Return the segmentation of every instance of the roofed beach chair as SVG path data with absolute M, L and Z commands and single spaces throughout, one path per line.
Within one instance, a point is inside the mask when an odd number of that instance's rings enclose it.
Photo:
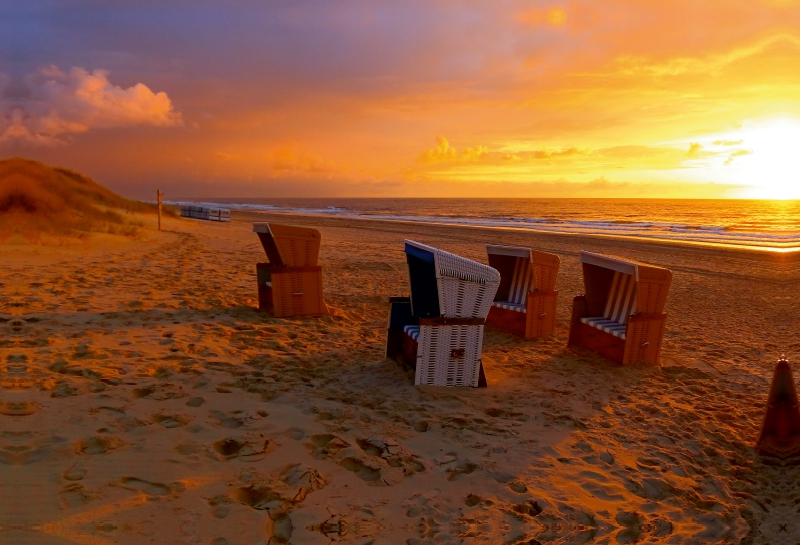
M 228 222 L 230 221 L 230 210 L 223 208 L 213 208 L 200 206 L 186 205 L 180 206 L 180 213 L 181 217 L 186 217 L 213 221 Z
M 666 318 L 664 308 L 673 273 L 668 269 L 617 257 L 582 251 L 580 257 L 583 269 L 585 293 L 574 298 L 569 339 L 569 345 L 579 345 L 599 353 L 618 363 L 625 364 L 643 363 L 658 364 Z
M 560 258 L 556 255 L 535 250 L 525 247 L 498 245 L 487 245 L 488 260 L 491 266 L 500 272 L 501 278 L 499 287 L 487 319 L 487 324 L 522 334 L 528 339 L 553 334 L 555 330 L 556 312 L 558 293 L 555 289 L 560 262 Z
M 275 317 L 318 315 L 328 313 L 323 299 L 322 268 L 317 265 L 321 239 L 319 231 L 315 229 L 271 223 L 253 223 L 253 230 L 258 236 L 270 263 L 256 263 L 259 301 L 259 310 L 271 312 Z
M 500 281 L 500 274 L 489 266 L 406 239 L 405 248 L 412 297 L 391 297 L 386 355 L 396 359 L 401 356 L 407 364 L 415 366 L 415 385 L 452 386 L 487 386 L 481 359 L 484 324 Z

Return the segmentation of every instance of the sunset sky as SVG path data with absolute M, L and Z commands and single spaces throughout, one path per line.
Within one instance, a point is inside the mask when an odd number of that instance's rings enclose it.
M 159 186 L 172 198 L 270 196 L 721 197 L 800 198 L 800 1 L 776 0 L 575 0 L 562 2 L 421 0 L 379 1 L 32 0 L 0 4 L 0 83 L 3 87 L 2 155 L 31 157 L 77 170 L 128 196 L 146 198 Z

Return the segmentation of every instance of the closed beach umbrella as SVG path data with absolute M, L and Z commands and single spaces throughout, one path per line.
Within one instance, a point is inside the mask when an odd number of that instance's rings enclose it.
M 767 407 L 756 449 L 760 455 L 784 458 L 800 455 L 800 410 L 798 406 L 798 397 L 789 361 L 782 359 L 777 362 L 775 369 L 768 399 Z

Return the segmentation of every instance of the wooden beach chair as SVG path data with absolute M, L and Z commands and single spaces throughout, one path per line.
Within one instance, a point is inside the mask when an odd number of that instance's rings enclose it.
M 406 239 L 405 245 L 411 292 L 411 297 L 391 297 L 386 352 L 387 357 L 398 359 L 401 355 L 406 363 L 415 366 L 415 384 L 441 386 L 487 386 L 481 359 L 482 345 L 485 321 L 500 281 L 500 274 L 489 266 Z
M 315 229 L 271 223 L 253 223 L 253 230 L 258 236 L 270 263 L 256 263 L 259 301 L 259 310 L 270 312 L 276 317 L 319 315 L 327 313 L 327 308 L 323 299 L 322 268 L 317 265 L 321 239 L 320 233 Z
M 525 247 L 498 245 L 487 245 L 489 265 L 499 271 L 501 278 L 500 284 L 487 318 L 487 324 L 521 334 L 528 338 L 534 338 L 555 333 L 555 328 L 558 293 L 555 289 L 560 261 L 559 256 Z
M 625 364 L 642 363 L 657 364 L 661 348 L 666 318 L 664 308 L 672 276 L 671 270 L 622 258 L 581 251 L 585 290 L 585 294 L 574 298 L 569 338 L 569 345 L 579 345 L 596 352 L 618 363 Z

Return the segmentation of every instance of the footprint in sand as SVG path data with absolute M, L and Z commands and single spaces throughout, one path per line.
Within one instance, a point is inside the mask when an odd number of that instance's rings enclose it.
M 237 459 L 247 462 L 254 462 L 262 459 L 274 448 L 275 444 L 261 434 L 248 434 L 240 437 L 229 437 L 213 443 L 212 447 L 215 452 L 226 459 Z
M 309 446 L 313 453 L 315 458 L 319 459 L 323 459 L 336 454 L 340 451 L 350 446 L 350 444 L 338 437 L 330 434 L 320 434 L 311 437 L 311 442 Z
M 86 475 L 88 471 L 84 468 L 78 468 L 73 465 L 73 466 L 66 470 L 62 475 L 63 478 L 68 481 L 77 481 L 82 480 Z
M 63 507 L 72 508 L 77 507 L 81 507 L 95 498 L 96 494 L 87 489 L 81 483 L 71 483 L 62 487 L 59 493 L 59 501 Z
M 251 486 L 247 487 L 237 488 L 231 491 L 230 495 L 233 500 L 258 510 L 265 510 L 278 508 L 282 500 L 281 496 L 277 492 L 265 487 L 257 487 Z
M 120 480 L 120 485 L 125 488 L 138 491 L 149 496 L 160 496 L 169 495 L 173 490 L 169 487 L 160 483 L 155 483 L 132 477 L 125 477 Z
M 123 440 L 113 436 L 93 436 L 80 440 L 76 445 L 76 451 L 83 454 L 94 455 L 103 454 L 120 447 L 125 444 Z
M 323 477 L 321 473 L 314 468 L 300 464 L 296 464 L 288 467 L 281 475 L 281 479 L 288 487 L 297 487 L 297 491 L 292 496 L 291 503 L 298 503 L 303 501 L 310 492 L 323 488 L 327 485 L 327 480 Z
M 339 463 L 340 466 L 356 474 L 361 479 L 368 482 L 376 482 L 380 481 L 382 476 L 379 468 L 370 467 L 360 460 L 352 457 L 342 459 Z
M 163 400 L 180 398 L 188 395 L 180 389 L 168 384 L 158 385 L 132 389 L 132 393 L 134 397 L 140 399 Z
M 59 382 L 61 383 L 56 384 L 51 391 L 51 398 L 64 398 L 69 397 L 76 393 L 77 389 L 72 387 L 68 384 L 64 382 Z
M 383 459 L 391 468 L 402 468 L 405 474 L 410 475 L 417 473 L 421 473 L 426 471 L 424 464 L 417 460 L 415 456 L 404 452 L 398 442 L 390 438 L 371 437 L 367 439 L 356 439 L 357 443 L 365 453 Z
M 424 421 L 420 421 L 414 425 L 414 430 L 421 433 L 427 432 L 430 428 L 430 426 L 428 422 Z
M 3 403 L 0 403 L 0 414 L 11 416 L 27 416 L 33 414 L 38 410 L 39 406 L 38 404 L 31 402 L 7 402 Z
M 535 517 L 542 513 L 543 509 L 540 505 L 536 500 L 529 500 L 529 501 L 513 505 L 513 510 L 518 513 L 532 517 Z
M 175 415 L 170 415 L 158 414 L 153 416 L 153 421 L 161 425 L 166 428 L 173 428 L 180 427 L 184 426 L 188 424 L 188 419 L 181 416 Z
M 269 544 L 288 544 L 293 534 L 294 526 L 288 513 L 280 510 L 270 510 L 269 516 L 265 518 L 263 529 L 264 536 Z
M 446 469 L 448 473 L 447 481 L 453 481 L 459 479 L 463 475 L 467 475 L 472 474 L 475 470 L 479 469 L 479 465 L 466 461 L 460 461 L 454 467 Z
M 242 427 L 247 422 L 248 418 L 245 416 L 230 416 L 218 410 L 215 410 L 210 413 L 220 424 L 222 426 L 229 429 L 237 429 Z
M 301 440 L 306 436 L 305 431 L 299 428 L 289 428 L 283 432 L 283 435 L 297 441 Z

